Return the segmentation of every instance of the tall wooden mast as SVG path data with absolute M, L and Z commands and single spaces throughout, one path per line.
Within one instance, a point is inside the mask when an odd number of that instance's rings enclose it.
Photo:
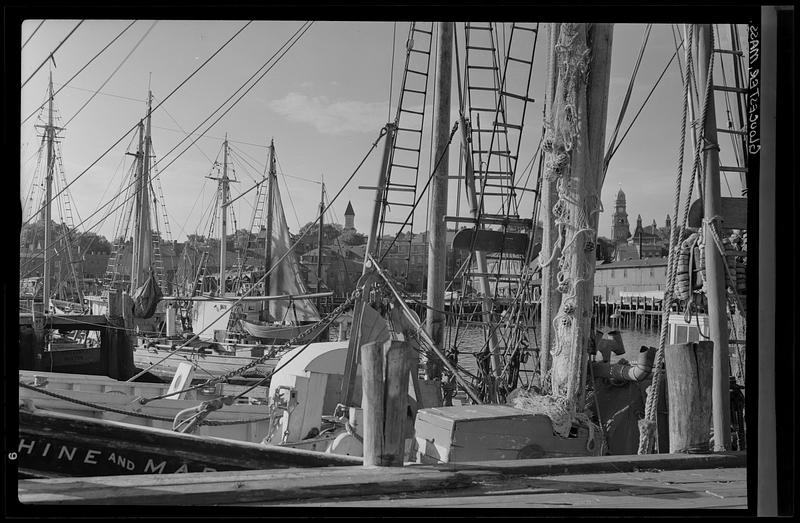
M 227 134 L 223 145 L 223 172 L 221 180 L 219 180 L 221 203 L 221 218 L 220 241 L 219 268 L 219 286 L 218 295 L 223 296 L 225 292 L 225 280 L 226 258 L 227 251 L 226 247 L 227 225 L 227 205 L 229 186 L 229 181 L 227 173 L 228 161 L 228 143 Z
M 276 178 L 275 159 L 274 139 L 271 139 L 269 149 L 269 159 L 267 189 L 267 211 L 265 237 L 265 271 L 269 271 L 272 264 L 272 243 L 274 207 L 274 194 Z M 270 288 L 271 278 L 269 274 L 265 277 L 264 286 L 264 295 L 270 295 Z
M 324 201 L 325 191 L 324 180 L 321 184 L 321 197 L 319 207 L 319 217 L 318 248 L 318 252 L 316 272 L 316 292 L 321 293 L 321 273 L 323 257 L 323 240 L 324 210 Z M 317 297 L 317 307 L 319 310 L 321 298 Z
M 541 185 L 541 210 L 540 214 L 543 226 L 542 245 L 539 257 L 542 270 L 540 370 L 540 375 L 544 381 L 552 366 L 550 352 L 554 335 L 552 321 L 558 311 L 561 301 L 561 295 L 557 289 L 558 258 L 561 247 L 557 244 L 558 232 L 552 211 L 557 199 L 556 178 L 545 176 Z M 547 82 L 545 90 L 546 121 L 551 121 L 553 110 L 553 102 L 557 78 L 556 53 L 556 46 L 560 24 L 551 23 L 546 25 L 548 37 L 547 74 Z M 553 161 L 555 157 L 553 151 L 548 151 L 544 156 L 543 161 Z
M 429 216 L 427 304 L 429 309 L 426 315 L 426 330 L 435 344 L 441 349 L 445 319 L 443 312 L 446 269 L 446 225 L 444 219 L 447 212 L 449 163 L 448 152 L 450 128 L 452 60 L 454 22 L 438 22 L 438 45 L 439 53 L 435 88 L 436 92 L 435 123 L 434 135 L 435 139 L 434 151 L 435 173 L 431 184 Z M 426 365 L 426 379 L 433 379 L 441 375 L 441 362 L 435 358 L 428 358 Z
M 149 179 L 151 148 L 151 115 L 152 93 L 148 91 L 148 107 L 145 121 L 139 123 L 140 142 L 137 157 L 134 237 L 133 241 L 130 291 L 132 292 L 144 283 L 151 265 L 152 233 L 150 228 Z
M 545 177 L 556 181 L 558 200 L 553 207 L 555 224 L 562 229 L 566 239 L 559 259 L 558 290 L 562 295 L 562 303 L 556 315 L 552 346 L 542 350 L 552 349 L 553 358 L 551 370 L 552 394 L 572 416 L 583 411 L 589 338 L 591 334 L 592 301 L 598 217 L 602 183 L 603 159 L 610 73 L 610 57 L 613 28 L 610 24 L 561 24 L 558 30 L 558 43 L 554 61 L 550 64 L 556 77 L 544 148 L 554 159 L 547 164 Z M 545 294 L 542 309 L 547 310 L 549 297 Z
M 46 128 L 47 148 L 47 158 L 46 185 L 44 215 L 44 264 L 43 273 L 44 277 L 43 290 L 43 310 L 46 314 L 49 310 L 49 305 L 51 277 L 51 261 L 50 257 L 51 245 L 51 209 L 52 189 L 54 165 L 54 150 L 55 130 L 53 122 L 53 94 L 52 73 L 50 73 L 48 101 L 48 124 Z
M 706 295 L 708 304 L 709 333 L 713 346 L 712 419 L 715 452 L 730 449 L 730 415 L 728 334 L 725 280 L 725 263 L 713 237 L 719 234 L 721 210 L 719 158 L 713 88 L 708 93 L 707 110 L 703 132 L 704 142 L 704 213 L 703 228 L 705 248 L 707 287 Z M 711 72 L 708 67 L 710 57 L 713 52 L 713 31 L 710 23 L 696 26 L 695 32 L 698 36 L 699 86 L 705 86 Z

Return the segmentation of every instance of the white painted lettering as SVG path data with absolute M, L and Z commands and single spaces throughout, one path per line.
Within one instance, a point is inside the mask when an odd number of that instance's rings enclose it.
M 175 473 L 188 473 L 188 466 L 185 462 L 181 467 L 176 470 Z
M 135 468 L 135 464 L 132 459 L 128 459 L 126 463 L 126 469 L 129 471 L 133 471 Z
M 44 457 L 46 457 L 48 453 L 51 446 L 50 442 L 49 444 L 48 442 L 45 447 L 44 451 L 42 455 Z
M 24 443 L 27 441 L 23 438 L 20 438 L 18 452 L 21 453 L 23 449 L 26 449 L 28 454 L 31 454 L 35 445 L 36 441 L 35 440 L 31 440 L 29 444 Z
M 202 472 L 216 472 L 217 470 L 213 468 L 205 466 Z
M 107 459 L 107 461 L 114 463 L 116 462 L 116 456 L 114 452 L 112 452 Z
M 95 456 L 100 454 L 100 451 L 94 450 L 88 450 L 84 460 L 84 463 L 89 464 L 96 464 L 98 463 L 94 460 Z
M 68 450 L 66 446 L 62 446 L 60 453 L 59 451 L 58 459 L 62 459 L 62 456 L 66 455 L 68 461 L 72 461 L 77 450 L 76 446 L 72 448 L 71 452 Z
M 162 461 L 158 466 L 155 466 L 153 460 L 148 458 L 147 462 L 144 469 L 144 473 L 150 472 L 155 473 L 162 474 L 166 464 L 166 461 Z

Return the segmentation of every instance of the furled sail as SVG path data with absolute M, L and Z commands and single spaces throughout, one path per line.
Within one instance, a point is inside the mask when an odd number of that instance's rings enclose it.
M 131 296 L 134 305 L 133 310 L 134 317 L 143 319 L 147 319 L 152 317 L 156 310 L 157 305 L 163 296 L 160 288 L 156 280 L 155 276 L 151 270 L 149 275 L 144 284 L 134 290 Z
M 274 271 L 270 274 L 268 294 L 273 296 L 280 295 L 300 295 L 309 294 L 301 277 L 297 258 L 294 251 L 284 258 L 291 244 L 291 240 L 279 192 L 276 184 L 274 191 L 274 201 L 271 244 L 271 252 L 272 260 L 280 261 Z M 269 308 L 270 318 L 274 321 L 289 321 L 293 322 L 312 321 L 319 321 L 320 315 L 314 304 L 308 299 L 274 300 L 269 302 Z

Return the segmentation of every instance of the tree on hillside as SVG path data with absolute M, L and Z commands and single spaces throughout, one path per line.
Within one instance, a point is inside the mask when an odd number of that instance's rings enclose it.
M 297 237 L 302 237 L 296 249 L 297 256 L 299 256 L 317 247 L 319 232 L 319 227 L 318 223 L 310 222 L 301 227 Z M 323 227 L 323 243 L 326 245 L 332 245 L 335 241 L 341 235 L 343 227 L 338 224 L 332 224 L 326 223 Z
M 51 237 L 55 248 L 59 249 L 63 249 L 66 244 L 65 242 L 70 242 L 74 249 L 76 245 L 80 248 L 80 252 L 97 252 L 109 254 L 112 249 L 110 242 L 103 236 L 92 231 L 81 233 L 75 230 L 71 230 L 64 224 L 59 224 L 51 221 Z M 23 225 L 20 232 L 20 247 L 26 247 L 32 245 L 35 247 L 39 246 L 43 246 L 44 238 L 44 222 L 40 220 L 39 221 Z
M 353 230 L 347 230 L 342 233 L 339 237 L 339 241 L 343 244 L 353 246 L 362 245 L 367 242 L 367 237 L 363 234 Z

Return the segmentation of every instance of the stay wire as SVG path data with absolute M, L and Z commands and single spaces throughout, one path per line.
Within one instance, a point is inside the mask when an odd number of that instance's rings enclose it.
M 118 39 L 131 27 L 136 23 L 136 20 L 126 27 L 93 57 L 66 82 L 53 94 L 53 98 L 57 95 L 73 80 Z M 27 122 L 30 118 L 40 110 L 48 103 L 46 99 L 42 104 L 22 121 L 20 125 L 22 125 Z M 99 88 L 96 92 L 99 92 Z
M 210 56 L 176 87 L 159 103 L 151 110 L 151 114 L 157 110 L 162 105 L 203 68 L 249 25 L 253 22 L 249 21 L 241 28 L 229 39 Z M 71 181 L 67 185 L 62 191 L 71 185 L 80 178 L 99 162 L 112 150 L 124 140 L 129 134 L 137 129 L 139 124 L 137 122 L 114 143 L 109 147 L 86 168 Z M 34 215 L 38 215 L 44 208 L 45 203 Z M 54 194 L 53 198 L 57 197 L 60 193 L 55 195 Z M 32 220 L 30 219 L 24 223 L 28 223 Z
M 36 33 L 46 20 L 47 19 L 43 19 L 23 43 L 20 49 L 22 50 Z
M 609 156 L 609 160 L 613 156 L 622 144 L 629 131 L 630 131 L 636 120 L 644 108 L 660 82 L 666 72 L 678 53 L 678 49 L 677 48 L 668 62 L 637 112 L 617 145 L 613 150 Z M 684 45 L 684 41 L 680 45 Z
M 122 67 L 132 55 L 139 47 L 144 40 L 155 27 L 159 21 L 154 21 L 148 29 L 137 42 L 131 50 L 100 86 L 84 103 L 63 126 L 65 127 L 79 115 L 82 111 L 96 96 L 99 92 L 114 76 Z
M 223 117 L 250 91 L 278 62 L 277 61 L 271 65 L 255 82 L 232 104 L 213 122 L 211 124 L 206 131 L 211 128 Z M 160 176 L 163 172 L 166 169 L 174 163 L 177 159 L 197 142 L 205 133 L 201 133 L 199 136 L 174 158 L 164 167 L 160 171 L 155 173 L 155 175 L 152 174 L 152 171 L 149 175 L 151 180 L 156 177 Z M 234 96 L 257 74 L 258 74 L 258 71 L 252 76 L 232 95 L 217 109 L 195 128 L 195 131 L 206 122 L 228 102 Z M 288 48 L 284 50 L 283 54 L 277 59 L 280 60 L 285 54 L 302 36 L 310 27 L 313 22 L 303 29 L 303 27 L 309 22 L 305 22 L 297 32 L 281 47 L 286 47 L 289 41 L 302 30 L 304 32 L 300 36 L 291 43 Z M 184 142 L 189 138 L 187 136 L 167 153 L 163 157 L 153 164 L 152 169 L 155 170 L 155 168 L 160 162 L 164 160 L 164 158 L 170 154 L 176 149 Z M 125 204 L 125 203 L 136 195 L 132 193 L 118 206 L 108 212 L 111 213 L 115 212 L 120 206 Z M 100 207 L 96 212 L 91 215 L 79 225 L 81 225 L 87 220 L 99 212 L 100 209 L 109 205 L 112 202 L 108 202 Z M 68 187 L 81 176 L 87 172 L 91 167 L 91 166 L 85 170 L 66 186 Z M 280 52 L 280 48 L 264 65 L 259 70 L 263 69 L 266 65 L 268 63 Z M 102 155 L 102 156 L 93 162 L 92 166 L 99 161 L 108 151 Z M 162 104 L 176 91 L 172 91 L 174 92 L 169 94 L 161 103 Z M 131 182 L 126 188 L 125 190 L 133 186 L 135 182 Z M 126 135 L 130 133 L 134 129 L 139 126 L 137 125 L 129 131 Z M 65 187 L 61 192 L 67 188 Z M 90 227 L 87 231 L 92 229 Z M 194 130 L 193 132 L 190 134 L 194 134 Z M 52 197 L 55 198 L 60 192 L 56 196 Z M 242 30 L 245 28 L 243 26 Z M 39 212 L 42 210 L 40 208 Z M 119 143 L 120 139 L 117 143 Z M 112 148 L 116 145 L 115 144 Z
M 20 88 L 24 87 L 32 78 L 49 60 L 53 60 L 54 65 L 55 64 L 54 55 L 62 45 L 63 45 L 85 20 L 80 20 L 78 23 L 67 35 L 57 46 L 45 59 L 27 79 L 22 83 Z

